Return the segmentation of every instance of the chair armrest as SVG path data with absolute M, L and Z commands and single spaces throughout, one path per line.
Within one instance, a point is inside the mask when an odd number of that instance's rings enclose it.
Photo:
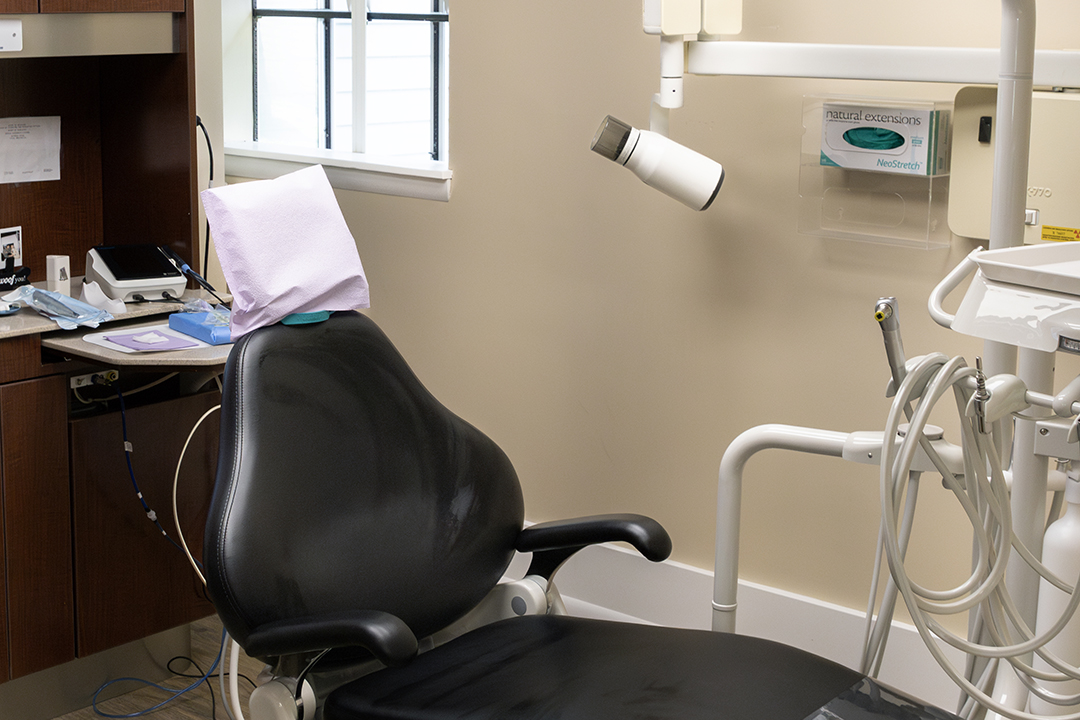
M 403 666 L 416 655 L 418 648 L 417 640 L 408 626 L 396 616 L 381 611 L 358 611 L 342 614 L 323 616 L 309 616 L 271 622 L 256 628 L 248 637 L 245 649 L 252 656 L 263 657 L 320 651 L 328 648 L 361 647 L 369 651 L 380 661 L 389 666 Z
M 658 522 L 649 517 L 632 514 L 609 514 L 536 524 L 522 530 L 518 537 L 516 549 L 521 552 L 533 552 L 533 560 L 528 571 L 528 575 L 538 575 L 549 580 L 563 562 L 579 550 L 590 545 L 616 541 L 628 542 L 647 559 L 654 562 L 662 561 L 670 555 L 672 544 L 668 533 Z

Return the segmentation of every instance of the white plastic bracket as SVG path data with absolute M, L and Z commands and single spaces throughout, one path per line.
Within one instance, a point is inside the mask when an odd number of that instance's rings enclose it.
M 1036 421 L 1035 446 L 1035 451 L 1037 455 L 1066 460 L 1080 460 L 1080 443 L 1076 443 L 1076 423 L 1070 419 L 1056 418 L 1049 418 Z
M 683 76 L 685 69 L 685 41 L 683 35 L 661 35 L 660 68 L 661 72 L 659 106 L 666 108 L 680 108 L 683 104 Z

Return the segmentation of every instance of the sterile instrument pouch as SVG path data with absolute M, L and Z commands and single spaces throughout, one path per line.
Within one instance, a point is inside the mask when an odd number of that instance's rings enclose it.
M 368 286 L 357 248 L 322 166 L 316 165 L 274 179 L 238 183 L 202 191 L 201 196 L 225 279 L 233 296 L 230 339 L 234 340 L 254 329 L 276 323 L 290 315 L 370 307 Z
M 229 326 L 230 322 L 230 309 L 222 305 L 214 306 L 200 298 L 195 298 L 184 302 L 181 313 L 202 313 L 207 314 L 207 323 L 217 326 Z
M 83 326 L 96 328 L 100 323 L 114 319 L 112 314 L 76 299 L 60 293 L 26 285 L 1 297 L 6 302 L 21 302 L 32 308 L 45 317 L 54 320 L 62 329 L 71 330 Z
M 196 338 L 211 345 L 222 345 L 230 342 L 230 310 L 222 306 L 213 307 L 203 299 L 196 299 L 184 303 L 183 311 L 174 313 L 169 316 L 169 328 Z

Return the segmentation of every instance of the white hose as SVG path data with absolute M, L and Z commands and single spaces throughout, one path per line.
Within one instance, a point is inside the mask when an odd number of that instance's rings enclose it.
M 241 649 L 240 645 L 233 639 L 231 648 L 230 665 L 230 691 L 231 695 L 230 700 L 235 720 L 245 720 L 241 706 L 238 686 L 239 660 Z
M 194 425 L 183 445 L 175 470 L 172 491 L 172 500 L 174 519 L 180 543 L 189 563 L 204 586 L 207 584 L 198 564 L 193 557 L 188 546 L 182 529 L 178 511 L 178 494 L 179 476 L 185 454 L 194 435 L 205 419 L 214 412 L 219 410 L 221 406 L 217 405 L 205 412 Z
M 231 639 L 227 632 L 224 635 L 221 650 L 222 655 L 219 664 L 219 687 L 222 699 L 223 705 L 230 720 L 243 720 L 235 715 L 229 701 L 229 696 L 226 690 L 225 679 L 226 671 L 225 669 L 229 643 Z
M 1063 705 L 1080 698 L 1058 696 L 1040 687 L 1037 680 L 1056 681 L 1080 677 L 1080 671 L 1046 651 L 1043 646 L 1063 629 L 1080 603 L 1080 593 L 1045 568 L 1013 534 L 1008 490 L 992 436 L 978 431 L 977 418 L 967 416 L 974 369 L 967 367 L 962 358 L 947 359 L 941 354 L 927 356 L 910 370 L 898 390 L 886 422 L 884 438 L 894 438 L 905 415 L 910 413 L 909 428 L 901 443 L 883 442 L 880 481 L 882 515 L 880 555 L 885 557 L 898 593 L 903 597 L 917 630 L 937 662 L 970 699 L 961 709 L 964 714 L 976 711 L 976 703 L 1012 720 L 1042 720 L 1040 716 L 1003 706 L 986 692 L 999 660 L 1006 660 L 1033 694 Z M 935 590 L 915 584 L 906 573 L 904 562 L 914 503 L 912 495 L 918 475 L 910 472 L 918 449 L 929 444 L 922 435 L 933 407 L 951 389 L 957 405 L 963 439 L 965 474 L 962 479 L 952 475 L 943 464 L 934 463 L 943 473 L 944 483 L 965 510 L 976 541 L 970 577 L 951 589 Z M 1022 619 L 1004 583 L 1005 571 L 1013 550 L 1040 575 L 1072 596 L 1063 614 L 1052 627 L 1037 637 Z M 951 633 L 931 615 L 949 615 L 970 611 L 979 612 L 994 645 L 976 643 Z M 864 669 L 879 664 L 891 614 L 887 597 L 874 629 L 868 629 L 863 659 Z M 941 641 L 973 656 L 991 659 L 978 682 L 974 684 L 943 655 Z M 1039 671 L 1019 659 L 1034 651 L 1058 672 Z M 1058 716 L 1056 720 L 1080 720 L 1080 713 Z M 912 413 L 910 406 L 924 387 Z

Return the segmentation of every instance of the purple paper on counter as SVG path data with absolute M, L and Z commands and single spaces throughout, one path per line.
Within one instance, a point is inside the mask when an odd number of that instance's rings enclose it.
M 170 335 L 151 329 L 145 329 L 124 334 L 108 335 L 104 337 L 111 342 L 138 351 L 162 351 L 182 349 L 197 347 L 197 343 Z

